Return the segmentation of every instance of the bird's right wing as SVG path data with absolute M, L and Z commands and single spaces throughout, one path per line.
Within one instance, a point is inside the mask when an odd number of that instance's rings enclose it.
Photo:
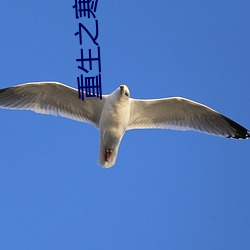
M 79 99 L 78 94 L 78 90 L 60 83 L 56 82 L 35 82 L 23 84 L 8 88 L 0 89 L 0 108 L 23 110 L 30 110 L 34 111 L 38 113 L 46 114 L 57 115 L 76 120 L 83 122 L 91 123 L 97 127 L 99 126 L 99 121 L 102 110 L 106 98 L 103 94 L 101 101 L 98 97 L 88 97 L 84 96 L 84 100 Z
M 180 97 L 172 97 L 174 98 L 169 98 L 146 100 L 130 99 L 131 107 L 129 124 L 127 129 L 160 128 L 179 130 L 194 130 L 206 133 L 225 137 L 244 138 L 250 137 L 250 132 L 242 126 L 212 109 L 202 104 Z

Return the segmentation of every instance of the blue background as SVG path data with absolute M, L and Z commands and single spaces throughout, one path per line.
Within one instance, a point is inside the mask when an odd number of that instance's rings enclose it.
M 2 110 L 0 112 L 0 248 L 6 250 L 33 249 L 160 249 L 228 249 L 250 249 L 250 167 L 249 160 L 250 146 L 249 141 L 226 139 L 199 133 L 161 130 L 136 130 L 127 132 L 121 144 L 116 166 L 107 170 L 97 166 L 99 143 L 98 131 L 90 125 L 59 117 L 41 115 L 27 111 Z M 156 98 L 174 96 L 181 96 L 201 102 L 223 113 L 250 129 L 249 99 L 250 37 L 250 2 L 246 0 L 188 0 L 172 1 L 168 0 L 150 1 L 103 1 L 99 0 L 96 15 L 99 22 L 99 36 L 97 41 L 100 45 L 101 55 L 103 94 L 109 94 L 122 83 L 128 84 L 133 98 Z M 75 1 L 33 0 L 0 1 L 0 63 L 1 67 L 0 88 L 32 81 L 58 81 L 76 88 L 76 77 L 80 74 L 76 60 L 80 55 L 79 39 L 74 36 L 78 26 L 73 7 Z M 89 42 L 87 35 L 84 41 Z

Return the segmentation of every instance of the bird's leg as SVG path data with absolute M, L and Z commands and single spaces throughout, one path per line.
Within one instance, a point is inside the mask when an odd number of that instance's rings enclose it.
M 106 149 L 105 156 L 105 161 L 108 162 L 110 158 L 112 151 L 111 149 Z

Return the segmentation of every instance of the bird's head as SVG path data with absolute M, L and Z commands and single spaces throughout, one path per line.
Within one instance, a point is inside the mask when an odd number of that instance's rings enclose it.
M 122 85 L 121 84 L 119 88 L 118 88 L 120 92 L 121 97 L 124 98 L 129 98 L 130 96 L 130 92 L 127 86 L 123 84 Z
M 113 98 L 120 102 L 120 101 L 123 102 L 129 102 L 130 98 L 128 97 L 130 97 L 130 93 L 128 87 L 125 85 L 124 84 L 120 85 L 113 93 L 111 93 L 112 98 Z

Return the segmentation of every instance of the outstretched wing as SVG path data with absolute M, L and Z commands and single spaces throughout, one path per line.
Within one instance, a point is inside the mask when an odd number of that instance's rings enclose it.
M 180 97 L 174 97 L 172 98 L 146 100 L 131 99 L 131 111 L 128 129 L 136 129 L 161 128 L 179 130 L 194 130 L 206 133 L 225 137 L 240 138 L 244 139 L 250 136 L 250 132 L 245 128 L 214 110 L 202 104 Z
M 96 97 L 87 98 L 85 96 L 84 100 L 79 99 L 78 94 L 78 90 L 60 83 L 56 82 L 33 82 L 15 86 L 10 88 L 0 89 L 0 107 L 8 109 L 29 110 L 36 111 L 34 112 L 45 114 L 57 115 L 76 120 L 78 121 L 90 123 L 98 127 L 100 117 L 102 110 L 106 97 L 102 95 L 102 101 Z

